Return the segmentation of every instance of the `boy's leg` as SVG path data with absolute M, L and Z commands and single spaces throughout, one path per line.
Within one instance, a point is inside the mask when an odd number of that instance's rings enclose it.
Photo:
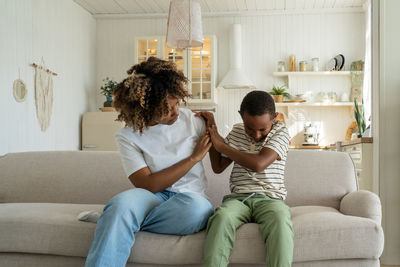
M 271 199 L 265 196 L 255 198 L 253 204 L 253 215 L 255 220 L 260 226 L 260 227 L 266 247 L 267 255 L 266 261 L 268 267 L 291 267 L 293 256 L 293 240 L 294 236 L 291 219 L 290 210 L 288 206 L 283 201 Z
M 97 225 L 95 236 L 86 260 L 86 267 L 101 266 L 125 266 L 135 239 L 134 234 L 140 229 L 140 225 L 151 210 L 162 202 L 161 199 L 149 191 L 140 188 L 136 188 L 121 193 L 113 197 L 106 205 Z
M 185 235 L 194 233 L 204 229 L 209 218 L 213 212 L 213 208 L 210 202 L 204 197 L 199 194 L 193 193 L 174 193 L 170 192 L 170 198 L 153 209 L 148 215 L 141 226 L 141 230 L 156 233 L 180 235 Z
M 207 234 L 204 251 L 204 262 L 203 266 L 208 267 L 224 267 L 228 265 L 231 252 L 234 244 L 236 233 L 236 229 L 250 220 L 250 208 L 240 201 L 245 197 L 241 197 L 240 199 L 231 198 L 225 199 L 223 203 L 210 218 L 207 225 Z

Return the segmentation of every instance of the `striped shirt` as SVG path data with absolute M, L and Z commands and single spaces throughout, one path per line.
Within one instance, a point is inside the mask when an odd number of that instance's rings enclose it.
M 263 193 L 272 198 L 285 200 L 287 193 L 284 183 L 284 172 L 289 142 L 289 136 L 287 127 L 279 120 L 273 122 L 271 130 L 266 137 L 257 142 L 255 142 L 253 138 L 246 134 L 243 123 L 235 124 L 232 130 L 225 139 L 225 143 L 229 146 L 242 152 L 257 154 L 265 147 L 274 150 L 280 157 L 272 163 L 262 172 L 255 172 L 238 164 L 235 161 L 230 178 L 230 189 L 232 193 Z

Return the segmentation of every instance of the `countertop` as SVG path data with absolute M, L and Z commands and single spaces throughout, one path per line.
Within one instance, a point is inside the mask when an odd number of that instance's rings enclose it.
M 371 137 L 360 137 L 362 138 L 358 138 L 351 140 L 341 141 L 341 146 L 345 146 L 357 144 L 366 143 L 373 143 L 373 138 Z

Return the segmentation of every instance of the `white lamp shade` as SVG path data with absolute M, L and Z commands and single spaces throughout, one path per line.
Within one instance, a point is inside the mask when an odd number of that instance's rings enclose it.
M 201 18 L 201 9 L 200 5 L 197 1 L 193 0 L 171 0 L 170 4 L 168 20 L 167 27 L 167 33 L 166 42 L 168 47 L 177 48 L 179 49 L 191 47 L 202 47 L 203 43 L 202 21 Z

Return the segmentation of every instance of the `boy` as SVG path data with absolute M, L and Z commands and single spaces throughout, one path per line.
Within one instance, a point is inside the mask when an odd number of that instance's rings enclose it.
M 230 189 L 232 194 L 225 196 L 222 204 L 208 221 L 204 257 L 204 266 L 211 267 L 227 266 L 229 262 L 229 257 L 234 244 L 236 230 L 245 223 L 255 222 L 259 224 L 265 244 L 267 257 L 266 262 L 268 267 L 276 267 L 291 266 L 293 254 L 293 232 L 289 208 L 283 201 L 287 194 L 284 184 L 284 171 L 289 139 L 288 130 L 283 123 L 275 119 L 276 115 L 274 102 L 271 96 L 263 91 L 252 91 L 246 95 L 241 104 L 240 112 L 243 122 L 235 125 L 225 140 L 218 134 L 212 113 L 200 113 L 207 120 L 208 130 L 212 140 L 213 146 L 210 151 L 210 155 L 213 171 L 217 173 L 221 172 L 234 161 L 234 165 L 230 179 Z

